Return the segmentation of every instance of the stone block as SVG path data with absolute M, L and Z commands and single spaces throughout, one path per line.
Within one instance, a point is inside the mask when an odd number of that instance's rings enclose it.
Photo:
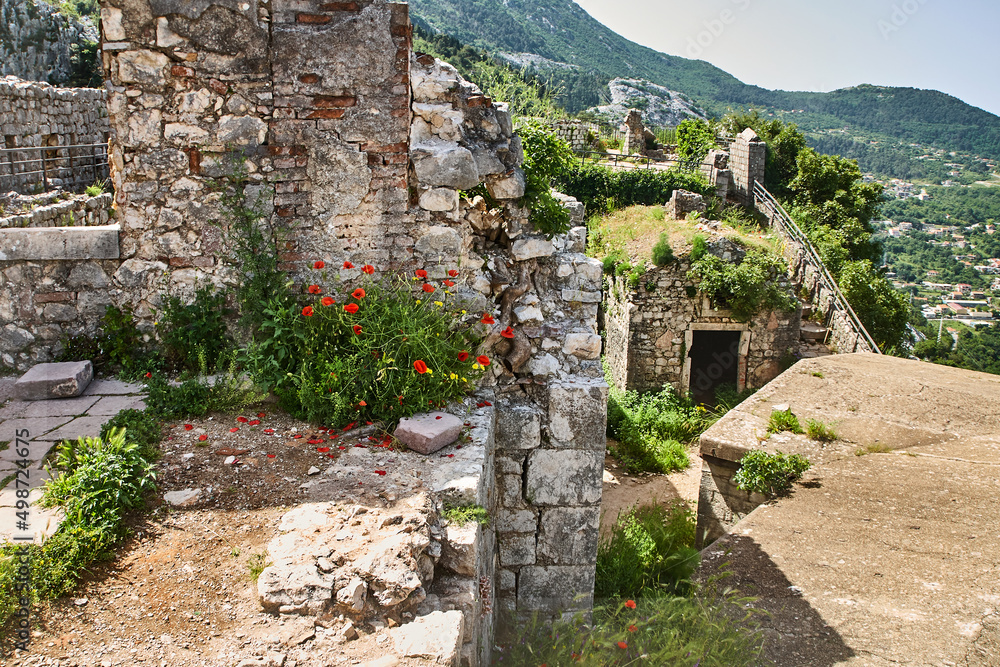
M 523 534 L 511 533 L 503 533 L 498 536 L 497 545 L 501 567 L 510 567 L 532 565 L 536 562 L 536 533 Z
M 454 143 L 439 141 L 432 141 L 412 147 L 411 156 L 417 178 L 421 185 L 436 187 L 443 186 L 466 190 L 476 187 L 480 180 L 475 160 L 471 151 Z
M 446 612 L 438 611 L 417 618 L 412 622 L 391 630 L 396 652 L 403 657 L 429 660 L 435 664 L 459 667 L 461 649 L 464 641 L 465 623 L 463 612 L 456 610 Z
M 478 522 L 472 522 L 463 526 L 451 525 L 446 526 L 446 538 L 442 544 L 442 554 L 438 564 L 456 574 L 466 576 L 475 576 L 477 571 L 478 551 L 482 536 L 482 528 Z
M 534 511 L 530 509 L 520 509 L 502 508 L 497 511 L 496 520 L 496 530 L 501 533 L 515 532 L 516 533 L 533 533 L 537 530 L 538 520 Z
M 517 603 L 518 608 L 523 610 L 560 611 L 588 610 L 592 607 L 595 572 L 593 565 L 581 566 L 530 566 L 522 568 L 518 574 Z
M 145 402 L 141 397 L 131 396 L 104 396 L 87 411 L 89 415 L 96 416 L 101 416 L 106 415 L 113 416 L 124 410 L 141 410 L 145 409 Z
M 412 450 L 427 455 L 435 452 L 456 441 L 461 433 L 464 424 L 462 420 L 451 414 L 436 411 L 402 419 L 394 432 L 394 436 Z
M 592 505 L 600 502 L 602 494 L 604 452 L 603 448 L 599 450 L 535 450 L 528 456 L 525 496 L 533 505 L 544 506 L 571 506 Z
M 554 384 L 549 390 L 548 418 L 550 439 L 553 446 L 580 449 L 604 450 L 606 443 L 607 386 L 602 380 L 588 383 L 576 383 Z
M 520 450 L 527 450 L 536 448 L 540 445 L 541 423 L 541 414 L 534 408 L 527 406 L 516 406 L 506 409 L 500 409 L 497 413 L 497 449 Z
M 194 488 L 168 492 L 163 494 L 163 498 L 165 502 L 172 506 L 181 507 L 187 507 L 196 504 L 200 497 L 201 493 L 201 488 Z
M 573 333 L 566 336 L 563 348 L 563 353 L 575 356 L 582 359 L 597 359 L 600 357 L 602 342 L 601 335 L 585 333 Z
M 500 504 L 505 507 L 517 507 L 524 504 L 524 500 L 522 494 L 522 479 L 520 475 L 514 475 L 506 474 L 497 476 L 498 488 L 498 499 Z
M 166 55 L 148 50 L 122 51 L 117 57 L 119 81 L 123 83 L 136 83 L 160 85 L 165 84 L 165 67 L 170 61 Z
M 486 185 L 489 192 L 492 197 L 498 200 L 510 200 L 519 199 L 524 196 L 526 187 L 525 177 L 523 171 L 517 167 L 510 175 L 489 176 L 486 181 Z
M 602 292 L 583 291 L 579 290 L 563 289 L 561 292 L 562 299 L 567 302 L 590 303 L 600 303 L 603 298 Z
M 541 514 L 540 530 L 537 548 L 537 555 L 556 564 L 575 565 L 587 565 L 595 562 L 599 535 L 600 515 L 600 507 L 589 507 L 585 508 L 555 508 L 543 510 Z
M 81 395 L 93 378 L 93 364 L 87 361 L 38 364 L 17 380 L 14 386 L 14 396 L 24 400 L 39 400 L 74 397 Z
M 138 394 L 144 392 L 144 386 L 140 384 L 124 382 L 119 380 L 105 379 L 94 379 L 88 386 L 83 395 L 98 395 L 102 396 L 117 395 Z
M 439 212 L 452 211 L 456 209 L 458 205 L 458 191 L 450 188 L 433 188 L 421 194 L 419 201 L 419 206 L 425 210 Z
M 0 261 L 39 260 L 118 259 L 119 255 L 118 237 L 120 229 L 119 225 L 107 225 L 105 226 L 73 227 L 8 228 L 0 229 Z
M 95 437 L 99 436 L 101 428 L 105 422 L 110 420 L 110 416 L 87 416 L 78 418 L 51 432 L 46 434 L 46 438 L 57 441 L 66 440 L 74 440 L 80 437 Z
M 525 261 L 529 259 L 551 256 L 556 251 L 552 242 L 542 238 L 526 238 L 515 241 L 512 248 L 512 253 L 516 261 Z

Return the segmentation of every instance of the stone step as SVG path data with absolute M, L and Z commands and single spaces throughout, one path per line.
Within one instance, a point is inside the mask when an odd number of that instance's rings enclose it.
M 823 341 L 827 334 L 828 329 L 827 328 L 812 322 L 802 322 L 800 330 L 800 338 L 805 341 Z
M 33 367 L 14 383 L 14 397 L 23 400 L 40 400 L 75 397 L 83 393 L 93 378 L 93 366 L 90 360 L 84 361 L 39 364 Z

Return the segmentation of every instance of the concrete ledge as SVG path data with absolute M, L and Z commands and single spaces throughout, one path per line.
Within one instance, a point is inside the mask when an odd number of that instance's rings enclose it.
M 52 260 L 119 259 L 118 235 L 121 227 L 116 224 L 103 226 L 0 229 L 0 261 Z

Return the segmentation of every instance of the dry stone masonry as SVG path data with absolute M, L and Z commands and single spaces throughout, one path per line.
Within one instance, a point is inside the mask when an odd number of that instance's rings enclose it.
M 766 145 L 751 128 L 747 128 L 737 136 L 730 146 L 730 166 L 732 173 L 734 196 L 740 203 L 746 206 L 754 206 L 754 184 L 759 183 L 763 186 L 766 160 Z
M 86 42 L 95 42 L 99 39 L 96 26 L 67 18 L 51 5 L 39 0 L 0 0 L 0 76 L 11 75 L 25 79 L 60 84 L 69 80 L 72 73 L 71 47 Z
M 83 88 L 57 88 L 45 83 L 21 80 L 11 75 L 0 80 L 0 131 L 4 149 L 28 147 L 52 147 L 45 151 L 47 174 L 50 187 L 64 186 L 69 187 L 86 186 L 107 177 L 106 168 L 93 166 L 93 150 L 86 158 L 78 148 L 71 151 L 61 147 L 107 143 L 109 129 L 104 90 Z M 41 172 L 41 166 L 37 150 L 0 154 L 0 194 L 12 190 L 28 194 L 42 183 Z

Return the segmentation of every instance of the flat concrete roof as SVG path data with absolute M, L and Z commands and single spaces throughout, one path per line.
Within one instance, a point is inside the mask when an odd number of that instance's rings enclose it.
M 832 422 L 842 440 L 826 446 L 787 433 L 766 442 L 764 448 L 803 453 L 815 463 L 790 496 L 757 508 L 727 535 L 703 551 L 702 577 L 728 568 L 733 574 L 725 582 L 758 599 L 753 605 L 771 614 L 759 619 L 766 630 L 766 656 L 780 666 L 869 665 L 1000 665 L 1000 532 L 997 507 L 1000 496 L 1000 377 L 884 356 L 853 354 L 801 361 L 707 431 L 701 449 L 732 460 L 760 443 L 772 405 L 788 404 L 796 415 Z

